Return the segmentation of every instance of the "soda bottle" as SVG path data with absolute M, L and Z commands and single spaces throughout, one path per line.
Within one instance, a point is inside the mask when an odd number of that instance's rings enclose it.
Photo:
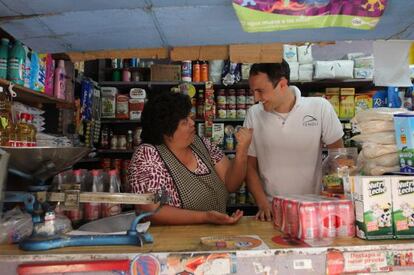
M 100 218 L 101 216 L 101 203 L 89 202 L 84 204 L 84 210 L 85 220 L 90 221 L 96 220 Z M 98 170 L 92 170 L 92 192 L 99 192 L 100 187 L 99 187 L 101 184 Z
M 120 191 L 120 179 L 118 173 L 119 172 L 115 169 L 108 171 L 110 179 L 109 186 L 109 193 L 119 193 Z M 103 206 L 103 216 L 106 217 L 117 215 L 121 213 L 121 208 L 120 204 L 114 204 L 104 203 Z
M 208 65 L 207 61 L 203 61 L 201 64 L 201 82 L 207 82 L 209 78 L 208 75 Z
M 77 226 L 82 221 L 83 217 L 83 206 L 84 205 L 80 204 L 78 209 L 77 209 L 66 211 L 66 215 L 72 222 L 73 226 Z M 76 170 L 73 170 L 73 174 L 75 178 L 75 183 L 78 184 L 83 185 L 83 180 L 82 176 L 81 171 L 80 169 Z
M 133 139 L 132 130 L 128 130 L 127 141 L 127 149 L 132 149 L 133 147 Z

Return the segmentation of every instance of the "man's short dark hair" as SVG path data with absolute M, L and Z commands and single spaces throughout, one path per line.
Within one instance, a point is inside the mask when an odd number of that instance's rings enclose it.
M 249 75 L 252 76 L 256 75 L 260 73 L 265 73 L 273 84 L 275 86 L 278 84 L 279 80 L 283 77 L 287 79 L 289 85 L 290 81 L 290 68 L 288 63 L 283 59 L 281 63 L 256 63 L 251 66 L 250 73 Z
M 141 119 L 142 127 L 141 139 L 144 143 L 148 143 L 154 145 L 159 145 L 164 143 L 164 136 L 172 136 L 178 127 L 179 121 L 188 117 L 190 113 L 192 105 L 189 96 L 183 94 L 168 92 L 163 92 L 151 99 L 145 104 Z

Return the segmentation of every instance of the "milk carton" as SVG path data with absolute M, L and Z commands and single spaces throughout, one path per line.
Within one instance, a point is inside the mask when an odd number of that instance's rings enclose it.
M 392 198 L 391 181 L 390 177 L 377 177 L 359 176 L 354 178 L 354 189 L 353 197 L 355 206 L 356 224 L 356 232 L 358 237 L 369 240 L 376 239 L 393 239 L 392 212 Z
M 414 237 L 414 177 L 402 177 L 396 176 L 391 178 L 392 184 L 393 216 L 394 229 L 394 233 L 395 237 L 401 239 Z
M 409 113 L 395 114 L 394 117 L 394 121 L 395 135 L 397 147 L 399 155 L 400 163 L 400 172 L 414 172 L 414 137 L 412 133 L 414 133 L 414 112 Z

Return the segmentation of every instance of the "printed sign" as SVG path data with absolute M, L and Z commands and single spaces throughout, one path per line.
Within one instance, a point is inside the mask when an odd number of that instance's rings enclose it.
M 314 28 L 337 27 L 343 27 L 366 30 L 373 29 L 379 21 L 387 5 L 387 0 L 360 0 L 350 1 L 328 0 L 233 0 L 233 6 L 245 32 L 264 32 L 294 29 Z

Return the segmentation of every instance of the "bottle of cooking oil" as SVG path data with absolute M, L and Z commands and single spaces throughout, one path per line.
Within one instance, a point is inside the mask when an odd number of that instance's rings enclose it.
M 31 114 L 29 114 L 28 117 L 28 121 L 27 121 L 29 126 L 31 130 L 30 132 L 29 139 L 30 144 L 28 145 L 31 147 L 35 147 L 37 146 L 36 135 L 37 134 L 37 130 L 33 123 L 33 117 L 35 117 Z
M 4 88 L 0 86 L 0 145 L 3 146 L 10 146 L 9 138 L 11 130 L 12 129 L 14 129 L 14 126 L 11 113 L 11 103 L 10 96 L 7 92 L 7 91 L 3 89 Z
M 30 141 L 30 137 L 32 129 L 31 128 L 27 122 L 28 120 L 29 114 L 25 113 L 21 113 L 20 120 L 17 124 L 16 131 L 17 129 L 16 134 L 17 139 L 16 144 L 17 147 L 29 147 Z

